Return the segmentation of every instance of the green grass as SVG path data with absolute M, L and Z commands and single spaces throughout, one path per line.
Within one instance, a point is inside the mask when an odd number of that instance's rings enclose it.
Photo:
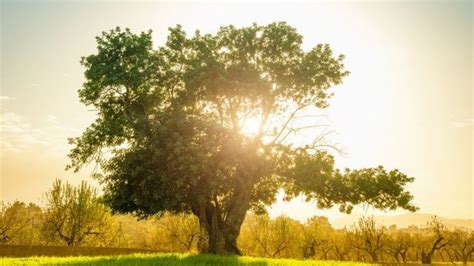
M 114 256 L 109 256 L 89 257 L 85 256 L 69 257 L 39 257 L 17 258 L 4 258 L 0 259 L 0 265 L 172 265 L 233 265 L 270 266 L 311 266 L 334 265 L 342 266 L 357 265 L 368 265 L 363 263 L 351 262 L 320 261 L 306 260 L 278 259 L 272 259 L 248 257 L 221 256 L 211 255 L 203 255 L 172 253 L 164 253 L 162 254 L 138 254 Z

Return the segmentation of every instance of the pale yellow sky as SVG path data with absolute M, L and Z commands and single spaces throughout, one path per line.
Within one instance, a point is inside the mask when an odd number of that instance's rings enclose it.
M 383 165 L 389 168 L 397 168 L 417 179 L 409 188 L 422 212 L 457 218 L 473 218 L 473 140 L 474 136 L 472 46 L 473 7 L 471 1 L 429 2 L 370 2 L 269 3 L 180 3 L 176 4 L 153 2 L 135 3 L 95 2 L 27 2 L 1 1 L 1 55 L 0 128 L 1 168 L 0 199 L 41 202 L 41 196 L 57 177 L 76 183 L 83 179 L 89 180 L 89 168 L 79 174 L 64 171 L 67 151 L 66 138 L 79 135 L 94 118 L 94 114 L 78 102 L 77 92 L 83 80 L 83 69 L 79 63 L 80 57 L 95 52 L 95 35 L 117 26 L 128 27 L 137 32 L 152 29 L 156 47 L 164 43 L 168 27 L 181 24 L 190 35 L 196 29 L 206 32 L 214 32 L 222 25 L 233 24 L 237 26 L 249 25 L 253 22 L 264 24 L 275 21 L 286 21 L 304 35 L 304 48 L 308 49 L 318 43 L 329 43 L 337 53 L 345 53 L 347 67 L 351 74 L 342 85 L 334 89 L 335 94 L 329 109 L 325 110 L 332 128 L 338 133 L 331 135 L 331 140 L 340 144 L 348 155 L 337 159 L 339 167 L 359 167 Z M 318 210 L 300 198 L 290 203 L 280 202 L 271 209 L 272 215 L 283 214 L 302 219 L 315 215 L 342 216 L 333 210 L 326 211 Z M 358 208 L 357 213 L 374 213 L 372 209 Z

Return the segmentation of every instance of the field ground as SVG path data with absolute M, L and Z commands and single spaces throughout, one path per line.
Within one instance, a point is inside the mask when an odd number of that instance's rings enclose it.
M 246 257 L 223 256 L 209 255 L 183 254 L 177 253 L 157 253 L 153 254 L 138 254 L 114 256 L 101 256 L 89 257 L 85 256 L 69 257 L 39 257 L 17 258 L 0 258 L 0 265 L 91 265 L 180 265 L 240 265 L 263 266 L 312 266 L 335 265 L 341 266 L 358 265 L 368 265 L 363 263 L 351 262 L 319 261 L 307 260 L 273 259 Z
M 0 245 L 0 258 L 5 257 L 31 257 L 35 256 L 42 257 L 58 257 L 75 256 L 112 256 L 132 254 L 141 253 L 141 254 L 150 253 L 155 253 L 159 252 L 158 250 L 127 248 L 101 247 L 88 247 L 66 246 L 50 246 L 28 245 Z

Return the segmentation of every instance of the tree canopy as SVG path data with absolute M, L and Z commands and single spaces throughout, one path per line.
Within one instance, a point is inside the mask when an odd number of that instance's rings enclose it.
M 45 216 L 44 231 L 53 237 L 57 237 L 69 246 L 76 246 L 92 237 L 99 237 L 105 233 L 110 225 L 110 216 L 105 206 L 98 201 L 96 194 L 96 190 L 89 186 L 86 182 L 82 181 L 80 185 L 75 187 L 68 183 L 57 179 L 53 184 L 52 188 L 46 193 L 47 209 Z
M 254 24 L 248 27 L 224 26 L 215 34 L 202 34 L 198 31 L 192 36 L 188 36 L 179 25 L 170 29 L 166 44 L 157 48 L 153 47 L 151 31 L 136 34 L 127 29 L 116 28 L 97 37 L 97 53 L 82 58 L 81 62 L 85 69 L 85 83 L 79 91 L 80 101 L 98 111 L 96 121 L 89 126 L 81 136 L 69 140 L 74 146 L 69 155 L 72 160 L 68 167 L 77 170 L 92 160 L 101 166 L 101 171 L 95 175 L 105 186 L 105 199 L 114 211 L 136 214 L 143 217 L 165 212 L 191 212 L 199 218 L 201 229 L 200 247 L 203 252 L 240 254 L 236 240 L 247 211 L 264 212 L 265 207 L 275 202 L 279 189 L 284 189 L 288 199 L 302 194 L 323 209 L 338 205 L 343 212 L 350 212 L 355 204 L 366 203 L 380 209 L 403 208 L 414 212 L 413 197 L 404 187 L 415 179 L 395 170 L 386 171 L 383 167 L 339 171 L 335 166 L 334 156 L 321 147 L 319 135 L 299 146 L 291 138 L 296 132 L 317 126 L 308 111 L 329 107 L 328 100 L 333 94 L 330 88 L 341 83 L 343 78 L 349 74 L 343 65 L 344 55 L 334 55 L 329 45 L 320 43 L 308 51 L 302 49 L 302 36 L 292 27 L 283 22 L 261 26 Z M 244 134 L 243 129 L 251 122 L 258 125 L 252 134 Z

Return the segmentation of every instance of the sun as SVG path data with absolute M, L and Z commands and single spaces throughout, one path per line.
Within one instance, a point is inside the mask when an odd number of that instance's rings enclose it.
M 248 117 L 243 123 L 239 132 L 249 137 L 253 137 L 257 135 L 260 127 L 260 120 L 255 117 Z

